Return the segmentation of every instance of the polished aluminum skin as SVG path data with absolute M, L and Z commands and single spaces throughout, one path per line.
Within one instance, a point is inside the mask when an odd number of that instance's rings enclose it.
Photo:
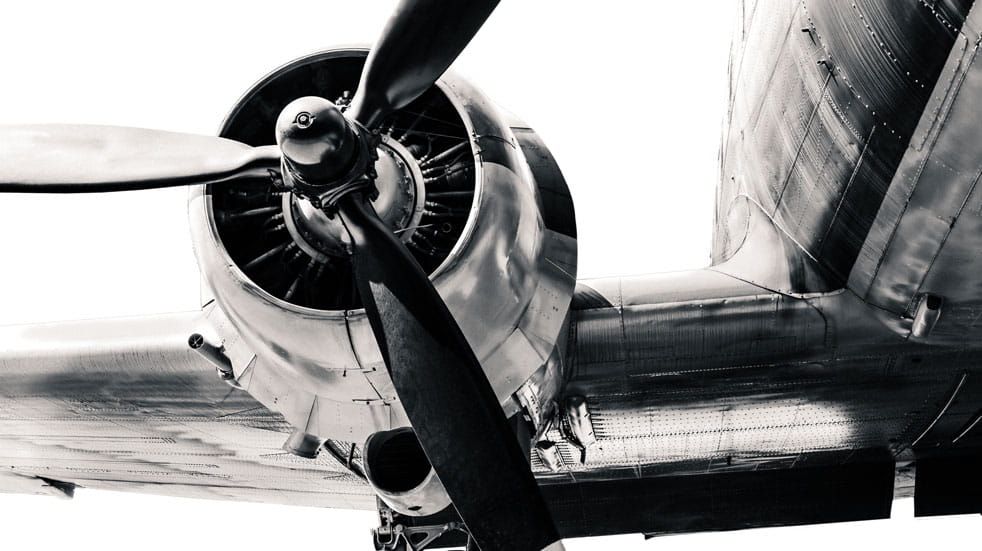
M 0 491 L 51 493 L 50 485 L 37 477 L 66 481 L 87 487 L 182 496 L 356 508 L 374 508 L 374 496 L 364 482 L 336 460 L 323 453 L 318 459 L 301 459 L 280 449 L 292 430 L 289 424 L 244 392 L 230 387 L 219 378 L 213 365 L 187 346 L 190 331 L 216 338 L 201 311 L 143 317 L 0 327 L 4 351 L 0 363 L 0 454 L 5 458 L 0 474 Z
M 981 310 L 977 184 L 981 157 L 978 55 L 982 10 L 970 2 L 805 2 L 774 0 L 742 3 L 731 56 L 730 116 L 724 134 L 712 267 L 705 270 L 581 283 L 574 299 L 574 341 L 568 354 L 566 395 L 587 395 L 598 443 L 582 453 L 556 426 L 546 435 L 559 446 L 566 473 L 543 476 L 563 480 L 789 468 L 820 464 L 845 464 L 861 450 L 887 449 L 907 469 L 907 460 L 926 453 L 969 453 L 979 442 L 978 340 L 973 338 Z
M 885 448 L 901 454 L 937 413 L 931 401 L 947 395 L 952 381 L 973 363 L 960 351 L 939 350 L 920 344 L 908 343 L 887 328 L 851 293 L 844 291 L 798 295 L 780 294 L 708 267 L 703 270 L 580 282 L 573 319 L 575 335 L 568 357 L 569 378 L 564 394 L 586 397 L 595 441 L 582 454 L 574 432 L 555 425 L 546 436 L 557 444 L 563 465 L 557 470 L 541 464 L 543 480 L 559 483 L 583 477 L 634 478 L 670 474 L 689 474 L 787 468 L 845 461 L 857 450 Z M 582 422 L 582 412 L 572 408 L 571 423 Z
M 872 455 L 896 473 L 896 497 L 914 493 L 919 465 L 940 458 L 978 459 L 982 441 L 982 378 L 978 321 L 982 315 L 982 199 L 976 185 L 982 172 L 982 76 L 977 55 L 982 41 L 982 7 L 960 0 L 931 2 L 762 0 L 742 2 L 732 53 L 730 109 L 724 136 L 712 266 L 694 271 L 583 281 L 569 294 L 575 260 L 575 230 L 538 210 L 552 160 L 537 158 L 534 133 L 500 117 L 470 85 L 450 75 L 439 85 L 469 122 L 481 190 L 463 241 L 433 279 L 483 360 L 507 410 L 527 415 L 535 447 L 530 456 L 538 478 L 546 489 L 574 488 L 555 514 L 563 534 L 604 534 L 603 513 L 613 508 L 604 484 L 674 480 L 680 489 L 700 488 L 714 505 L 732 497 L 714 482 L 742 473 L 766 477 L 829 466 L 847 469 Z M 198 313 L 141 323 L 130 321 L 2 329 L 0 337 L 11 346 L 0 357 L 0 442 L 6 454 L 0 487 L 22 490 L 39 476 L 90 486 L 226 498 L 372 508 L 373 492 L 339 459 L 323 454 L 313 461 L 283 454 L 278 449 L 295 428 L 360 445 L 373 432 L 405 425 L 362 313 L 303 310 L 273 298 L 251 284 L 223 253 L 209 216 L 208 193 L 195 193 L 190 206 L 199 260 L 216 297 Z M 739 527 L 816 522 L 804 505 L 805 512 L 776 521 L 720 506 L 690 511 L 660 526 L 656 498 L 622 529 L 663 533 L 725 527 L 729 516 L 741 517 Z M 226 386 L 208 361 L 185 348 L 187 335 L 198 330 L 222 345 L 245 392 Z M 511 197 L 499 203 L 488 191 L 493 187 Z M 757 485 L 740 489 L 754 502 Z

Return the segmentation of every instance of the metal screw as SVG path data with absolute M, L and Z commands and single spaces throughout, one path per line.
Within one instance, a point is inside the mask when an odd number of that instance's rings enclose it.
M 301 128 L 307 128 L 311 126 L 314 118 L 309 112 L 299 112 L 294 122 Z

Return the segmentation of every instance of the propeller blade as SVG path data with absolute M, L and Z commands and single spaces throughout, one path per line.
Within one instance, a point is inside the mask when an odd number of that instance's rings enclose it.
M 352 239 L 353 260 L 356 283 L 395 388 L 423 448 L 467 528 L 482 549 L 540 550 L 553 544 L 552 549 L 562 549 L 556 529 L 525 457 L 481 366 L 450 312 L 418 263 L 361 196 L 348 196 L 339 203 L 339 214 Z
M 359 85 L 348 114 L 367 128 L 373 128 L 392 111 L 404 107 L 425 92 L 446 70 L 471 40 L 497 5 L 499 0 L 402 0 L 397 7 L 370 53 L 362 73 Z
M 124 127 L 88 125 L 24 125 L 20 126 L 0 126 L 0 192 L 69 193 L 123 191 L 221 182 L 247 176 L 266 176 L 269 170 L 279 170 L 280 154 L 276 146 L 252 147 L 236 141 L 215 137 Z

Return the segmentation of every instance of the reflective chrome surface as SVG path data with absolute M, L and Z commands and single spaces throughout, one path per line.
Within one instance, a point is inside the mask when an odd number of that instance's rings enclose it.
M 929 335 L 911 335 L 932 343 L 957 346 L 966 341 L 977 341 L 982 334 L 977 320 L 982 312 L 982 264 L 979 253 L 982 248 L 982 189 L 978 185 L 982 154 L 980 97 L 982 93 L 982 62 L 978 57 L 982 11 L 976 3 L 958 30 L 952 34 L 953 43 L 939 79 L 933 85 L 930 103 L 920 116 L 909 143 L 887 188 L 883 201 L 848 280 L 848 287 L 882 314 L 882 320 L 902 335 L 913 334 L 920 295 L 931 294 L 943 299 L 942 311 Z
M 470 84 L 448 72 L 437 85 L 458 111 L 467 129 L 475 162 L 476 187 L 469 217 L 462 234 L 446 260 L 430 275 L 483 365 L 496 392 L 510 414 L 519 406 L 510 396 L 551 357 L 564 321 L 574 283 L 576 260 L 575 239 L 546 228 L 538 203 L 538 188 L 519 142 L 491 102 Z M 213 219 L 211 194 L 200 188 L 192 191 L 189 208 L 195 250 L 200 267 L 219 307 L 212 315 L 227 349 L 241 348 L 239 362 L 233 361 L 238 382 L 259 401 L 282 413 L 291 424 L 322 437 L 359 441 L 376 431 L 406 425 L 363 310 L 327 311 L 300 307 L 273 297 L 249 280 L 224 250 Z M 360 50 L 338 50 L 295 61 L 290 67 L 332 58 L 365 55 Z M 414 171 L 394 160 L 394 173 Z
M 745 240 L 747 214 L 767 217 L 795 244 L 799 254 L 820 261 L 834 289 L 845 285 L 854 266 L 874 260 L 863 249 L 865 239 L 878 235 L 874 224 L 885 198 L 908 146 L 920 147 L 914 131 L 922 114 L 932 117 L 946 92 L 934 93 L 935 82 L 946 83 L 954 73 L 945 66 L 950 52 L 962 53 L 975 39 L 971 31 L 959 32 L 972 3 L 958 0 L 935 2 L 876 0 L 845 2 L 810 0 L 749 0 L 742 3 L 730 58 L 730 97 L 721 153 L 721 172 L 712 257 L 715 264 L 729 259 Z
M 588 402 L 584 396 L 575 394 L 566 397 L 564 401 L 563 415 L 561 426 L 570 442 L 582 449 L 586 449 L 596 443 L 595 431 L 591 417 Z
M 374 507 L 374 496 L 364 482 L 326 453 L 317 459 L 301 459 L 280 449 L 293 428 L 278 414 L 267 409 L 246 393 L 229 387 L 216 376 L 214 365 L 187 346 L 188 334 L 198 331 L 210 339 L 216 338 L 200 311 L 144 317 L 0 327 L 4 349 L 0 357 L 0 453 L 4 457 L 0 475 L 0 491 L 46 492 L 36 477 L 72 482 L 84 487 L 182 496 L 368 509 Z
M 557 444 L 563 465 L 556 474 L 539 464 L 543 478 L 557 483 L 585 477 L 611 479 L 686 473 L 708 473 L 843 464 L 858 450 L 885 449 L 900 455 L 926 433 L 949 443 L 968 425 L 982 398 L 982 375 L 977 366 L 979 344 L 969 342 L 957 348 L 942 348 L 906 341 L 880 322 L 862 301 L 847 291 L 795 295 L 774 292 L 712 269 L 581 282 L 576 295 L 572 319 L 574 339 L 567 357 L 568 381 L 564 395 L 586 395 L 596 439 L 581 464 L 576 442 L 554 426 L 544 436 Z M 972 430 L 957 445 L 978 445 L 982 434 Z M 967 374 L 956 396 L 950 389 Z M 931 422 L 938 418 L 949 420 L 943 429 Z
M 425 457 L 413 430 L 407 427 L 375 433 L 366 440 L 363 449 L 363 464 L 367 480 L 379 497 L 392 509 L 404 515 L 418 517 L 436 514 L 451 505 L 451 500 L 438 476 Z

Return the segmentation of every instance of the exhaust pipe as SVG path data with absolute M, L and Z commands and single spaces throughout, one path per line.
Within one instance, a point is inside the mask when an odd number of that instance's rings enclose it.
M 378 496 L 394 511 L 409 516 L 427 516 L 440 512 L 451 504 L 450 498 L 425 455 L 412 428 L 405 427 L 388 431 L 376 432 L 368 438 L 363 448 L 363 459 L 366 478 Z

